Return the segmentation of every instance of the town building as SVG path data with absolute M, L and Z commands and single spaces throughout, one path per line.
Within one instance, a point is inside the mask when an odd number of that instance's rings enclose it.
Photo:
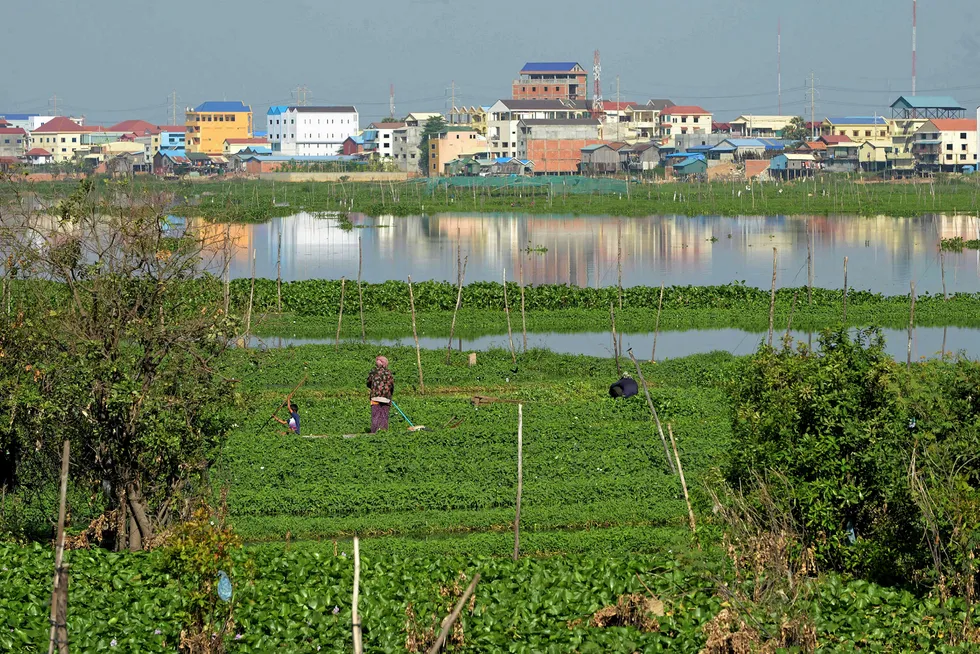
M 885 116 L 849 116 L 829 117 L 825 118 L 821 126 L 821 135 L 829 136 L 830 135 L 847 136 L 853 141 L 859 143 L 869 141 L 884 142 L 889 140 L 889 129 L 888 122 Z
M 527 62 L 519 73 L 520 77 L 512 83 L 512 100 L 544 100 L 548 99 L 587 100 L 587 72 L 576 62 Z
M 769 166 L 770 176 L 785 179 L 793 179 L 811 175 L 815 173 L 817 168 L 817 161 L 813 154 L 805 153 L 780 153 L 773 157 Z
M 915 135 L 922 126 L 930 119 L 962 119 L 965 115 L 965 109 L 953 98 L 949 96 L 901 96 L 891 105 L 892 116 L 889 122 L 893 145 L 905 152 L 911 152 L 913 148 Z
M 0 130 L 0 157 L 20 157 L 24 155 L 28 149 L 29 139 L 29 135 L 23 128 L 17 127 L 2 127 Z
M 538 121 L 543 120 L 560 121 L 586 119 L 592 115 L 590 109 L 584 101 L 560 100 L 499 100 L 490 107 L 487 128 L 487 137 L 490 142 L 491 158 L 505 158 L 516 157 L 535 161 L 535 172 L 543 172 L 536 158 L 521 153 L 519 146 L 520 135 L 519 126 L 520 121 Z M 591 143 L 582 143 L 578 149 Z M 576 151 L 576 160 L 581 154 Z M 598 135 L 592 139 L 599 139 Z M 596 118 L 595 125 L 599 124 Z
M 24 158 L 30 165 L 42 165 L 49 164 L 54 162 L 54 158 L 51 152 L 43 148 L 31 148 L 24 156 Z
M 186 171 L 190 168 L 191 163 L 184 149 L 180 148 L 163 148 L 153 155 L 153 173 L 159 175 L 176 175 Z
M 159 127 L 152 135 L 150 155 L 153 156 L 161 149 L 168 148 L 174 148 L 183 149 L 185 146 L 186 133 L 184 125 L 164 125 Z
M 395 163 L 400 171 L 413 173 L 419 171 L 419 147 L 426 122 L 431 118 L 443 116 L 437 112 L 415 112 L 407 115 L 404 120 L 405 126 L 394 131 L 392 136 L 393 142 L 393 158 Z
M 659 116 L 660 121 L 659 134 L 661 138 L 672 138 L 678 135 L 687 134 L 710 134 L 712 130 L 712 114 L 699 106 L 693 105 L 675 106 L 662 109 Z
M 83 126 L 68 117 L 55 117 L 31 132 L 30 139 L 31 149 L 44 149 L 56 164 L 74 160 L 76 152 L 80 150 L 87 150 L 90 142 L 83 143 L 83 136 L 102 131 L 101 127 Z
M 742 137 L 782 138 L 783 133 L 790 124 L 794 117 L 790 116 L 770 115 L 753 115 L 741 115 L 730 122 L 730 130 L 731 134 Z
M 617 141 L 636 141 L 636 135 L 632 125 L 631 120 L 634 114 L 632 110 L 636 106 L 636 102 L 624 101 L 603 101 L 601 117 L 602 125 L 602 137 Z
M 223 142 L 222 155 L 226 157 L 239 152 L 247 148 L 261 148 L 271 153 L 270 145 L 268 139 L 252 137 L 253 138 L 228 138 Z
M 477 130 L 481 134 L 486 135 L 489 106 L 454 107 L 451 110 L 448 117 L 448 121 L 450 125 L 470 127 Z
M 342 150 L 344 141 L 359 132 L 359 117 L 355 106 L 304 106 L 274 107 L 279 113 L 266 115 L 268 119 L 268 136 L 273 152 L 291 156 L 331 156 L 339 154 Z
M 665 109 L 675 105 L 670 99 L 652 99 L 643 105 L 635 105 L 627 110 L 629 123 L 636 138 L 640 140 L 651 139 L 659 135 L 660 121 L 660 113 Z
M 369 124 L 369 129 L 375 130 L 375 140 L 376 146 L 373 151 L 378 158 L 394 160 L 394 133 L 398 130 L 405 127 L 406 123 L 402 122 L 378 122 Z
M 976 166 L 978 162 L 977 154 L 977 120 L 961 118 L 934 118 L 925 122 L 914 135 L 913 153 L 920 163 L 920 167 L 933 171 L 961 172 L 964 166 Z
M 239 101 L 206 101 L 193 109 L 187 108 L 185 116 L 186 130 L 185 144 L 187 153 L 221 154 L 225 138 L 251 138 L 253 134 L 253 120 L 251 107 Z
M 32 132 L 42 125 L 57 117 L 52 115 L 42 115 L 30 113 L 0 113 L 0 119 L 3 119 L 5 123 L 4 127 L 18 127 L 23 129 L 28 132 Z M 83 118 L 70 118 L 80 125 L 84 124 Z
M 612 174 L 625 171 L 630 169 L 631 158 L 635 150 L 625 142 L 613 142 L 589 145 L 581 149 L 580 173 L 585 174 Z
M 533 161 L 535 174 L 573 174 L 578 173 L 582 159 L 582 148 L 602 142 L 600 135 L 600 121 L 596 118 L 567 118 L 563 119 L 521 119 L 518 123 L 517 159 Z
M 473 128 L 457 126 L 448 126 L 434 138 L 430 137 L 428 144 L 429 149 L 428 158 L 428 175 L 433 177 L 450 174 L 447 165 L 452 161 L 460 158 L 464 155 L 471 155 L 487 152 L 487 139 Z

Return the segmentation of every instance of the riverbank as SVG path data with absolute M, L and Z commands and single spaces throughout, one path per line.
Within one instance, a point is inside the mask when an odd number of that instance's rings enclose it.
M 121 194 L 132 197 L 134 190 L 172 194 L 172 212 L 222 222 L 260 222 L 301 212 L 359 212 L 371 216 L 388 215 L 401 216 L 431 214 L 439 212 L 518 212 L 534 214 L 559 213 L 574 215 L 643 216 L 658 214 L 689 215 L 740 215 L 744 214 L 817 215 L 846 214 L 864 215 L 917 216 L 932 213 L 973 213 L 980 209 L 980 179 L 945 177 L 915 183 L 878 181 L 871 178 L 839 174 L 825 174 L 811 180 L 786 183 L 705 182 L 701 183 L 619 183 L 614 191 L 576 193 L 562 178 L 533 178 L 530 186 L 522 177 L 507 186 L 478 188 L 459 185 L 467 178 L 424 179 L 395 183 L 311 182 L 279 183 L 240 178 L 191 182 L 136 178 L 124 189 L 105 183 L 94 185 L 111 202 Z M 66 197 L 77 181 L 34 183 L 30 191 L 46 198 Z

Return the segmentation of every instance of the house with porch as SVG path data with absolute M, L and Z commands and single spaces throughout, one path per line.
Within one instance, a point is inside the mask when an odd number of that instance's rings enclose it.
M 913 154 L 919 163 L 920 168 L 931 171 L 958 172 L 962 171 L 964 166 L 976 166 L 978 162 L 977 143 L 977 120 L 961 118 L 956 119 L 944 118 L 933 118 L 925 122 L 915 133 L 913 144 Z

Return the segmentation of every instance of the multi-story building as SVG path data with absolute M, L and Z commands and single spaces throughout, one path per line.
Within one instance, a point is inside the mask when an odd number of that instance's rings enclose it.
M 268 138 L 274 152 L 290 156 L 329 156 L 341 154 L 345 140 L 359 132 L 359 117 L 355 106 L 303 106 L 273 107 L 268 115 Z
M 207 101 L 192 109 L 188 108 L 186 112 L 185 129 L 186 133 L 185 144 L 187 154 L 195 153 L 221 155 L 224 141 L 229 138 L 252 138 L 253 132 L 252 109 L 240 101 Z
M 660 115 L 663 110 L 674 105 L 670 99 L 652 99 L 643 105 L 636 105 L 626 110 L 628 115 L 628 120 L 636 139 L 641 140 L 651 139 L 659 134 L 660 122 Z
M 151 144 L 151 156 L 155 155 L 161 149 L 185 149 L 186 135 L 185 126 L 181 125 L 165 125 L 158 127 L 158 131 L 154 134 Z
M 793 116 L 768 115 L 742 115 L 729 123 L 732 135 L 742 137 L 781 138 L 784 131 L 791 123 Z
M 513 82 L 512 98 L 516 100 L 547 99 L 587 100 L 587 72 L 576 62 L 527 62 L 519 73 L 520 77 Z
M 598 118 L 580 118 L 550 119 L 520 119 L 518 127 L 518 146 L 516 158 L 532 161 L 535 174 L 574 174 L 578 172 L 582 159 L 582 149 L 590 145 L 602 143 L 600 135 L 601 124 Z
M 448 126 L 434 138 L 429 138 L 428 168 L 427 172 L 429 176 L 439 176 L 447 174 L 447 164 L 452 161 L 464 155 L 470 155 L 487 152 L 487 139 L 473 128 L 458 126 Z
M 449 114 L 448 121 L 450 125 L 470 127 L 476 130 L 481 134 L 486 135 L 487 131 L 487 123 L 489 107 L 480 106 L 460 107 L 453 106 Z
M 394 152 L 395 132 L 405 127 L 407 123 L 401 122 L 377 122 L 369 125 L 368 130 L 375 130 L 375 146 L 374 151 L 379 158 L 390 159 L 394 160 Z
M 888 121 L 892 144 L 903 152 L 912 152 L 914 137 L 919 130 L 929 119 L 960 119 L 965 117 L 965 109 L 953 98 L 949 96 L 901 96 L 891 105 L 892 117 Z
M 80 150 L 88 150 L 89 144 L 83 142 L 83 137 L 93 132 L 102 131 L 101 127 L 82 126 L 77 122 L 69 118 L 60 116 L 52 119 L 31 132 L 30 139 L 31 149 L 43 149 L 48 152 L 55 163 L 60 163 L 74 160 L 76 152 Z
M 937 118 L 926 121 L 915 134 L 913 145 L 913 153 L 923 167 L 934 170 L 949 171 L 961 171 L 963 166 L 977 166 L 977 120 L 961 118 L 955 119 L 941 119 Z
M 250 138 L 236 138 L 226 139 L 223 145 L 222 155 L 226 157 L 246 149 L 258 149 L 270 152 L 269 142 L 267 138 L 259 138 L 254 137 Z
M 20 157 L 24 155 L 28 149 L 29 137 L 28 133 L 23 128 L 17 127 L 4 127 L 0 129 L 0 157 Z
M 591 110 L 584 101 L 564 100 L 498 100 L 488 111 L 487 134 L 492 158 L 509 158 L 514 157 L 527 158 L 519 153 L 519 123 L 523 120 L 543 120 L 560 121 L 587 118 L 591 116 Z
M 712 114 L 699 106 L 691 105 L 675 105 L 662 110 L 659 117 L 660 121 L 659 134 L 661 138 L 674 139 L 677 135 L 696 134 L 712 134 Z
M 394 130 L 392 136 L 393 143 L 392 148 L 394 161 L 401 172 L 414 172 L 419 171 L 420 166 L 419 162 L 421 137 L 426 123 L 430 118 L 443 116 L 437 112 L 414 112 L 407 115 L 404 121 L 404 127 Z
M 829 117 L 825 118 L 821 126 L 821 135 L 829 136 L 831 135 L 846 136 L 858 144 L 869 141 L 884 143 L 890 141 L 888 121 L 882 116 L 849 116 Z

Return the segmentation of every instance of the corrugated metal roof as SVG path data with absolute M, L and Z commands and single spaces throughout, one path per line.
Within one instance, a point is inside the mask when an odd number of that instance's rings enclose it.
M 355 107 L 350 105 L 344 106 L 299 106 L 289 107 L 290 110 L 293 110 L 299 113 L 356 113 L 357 111 Z
M 246 112 L 250 112 L 252 109 L 240 101 L 206 101 L 197 106 L 193 111 L 200 112 L 225 112 L 229 113 Z
M 39 114 L 13 113 L 7 113 L 5 114 L 0 114 L 0 116 L 4 117 L 9 121 L 22 121 L 29 120 L 30 118 L 39 116 Z
M 886 119 L 882 116 L 836 116 L 825 119 L 832 124 L 837 125 L 886 125 Z
M 813 161 L 815 157 L 811 154 L 795 153 L 784 153 L 776 156 L 780 157 L 784 157 L 788 160 L 793 161 Z
M 599 126 L 600 120 L 593 118 L 579 118 L 575 119 L 523 119 L 519 122 L 527 126 L 549 126 L 547 125 L 558 126 L 564 125 L 571 126 Z
M 955 99 L 950 96 L 900 96 L 891 106 L 892 108 L 906 106 L 909 108 L 920 109 L 934 108 L 935 109 L 948 109 L 965 110 Z
M 288 106 L 282 105 L 274 105 L 269 107 L 269 110 L 267 111 L 267 115 L 280 115 L 285 112 L 288 108 Z
M 575 62 L 527 62 L 523 67 L 520 72 L 569 72 L 577 67 L 581 67 Z

